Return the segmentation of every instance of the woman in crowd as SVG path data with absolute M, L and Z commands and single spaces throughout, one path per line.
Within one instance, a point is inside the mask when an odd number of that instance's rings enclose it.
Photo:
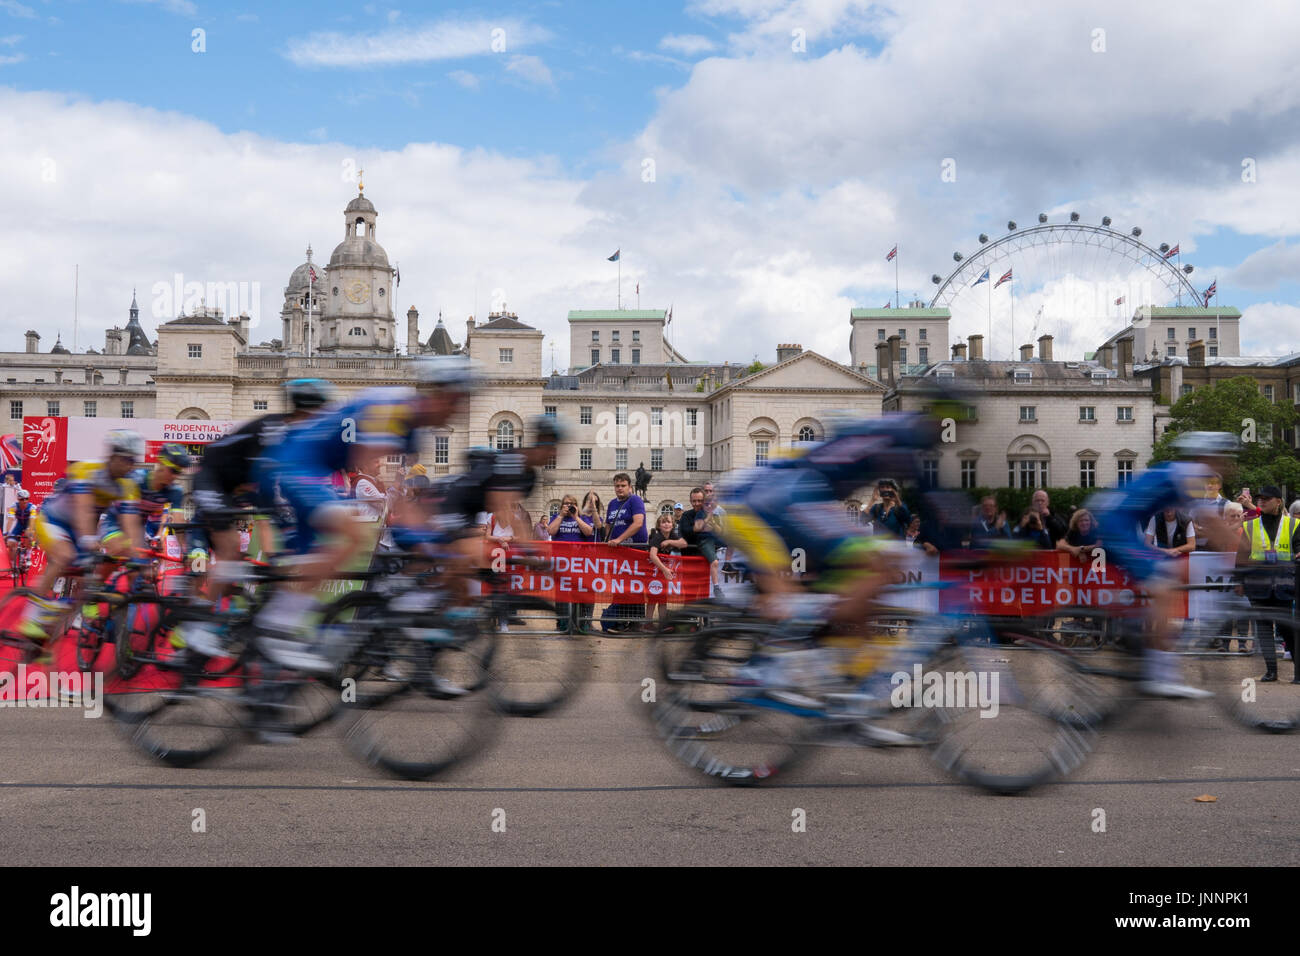
M 651 533 L 649 539 L 649 554 L 651 562 L 656 566 L 667 582 L 672 582 L 675 578 L 675 574 L 660 558 L 660 554 L 679 555 L 688 544 L 685 540 L 676 536 L 674 517 L 670 512 L 660 513 L 655 528 Z M 661 624 L 666 622 L 668 610 L 666 602 L 656 605 L 657 612 L 651 611 L 652 617 L 656 616 Z M 652 620 L 643 625 L 645 630 L 656 630 Z
M 1078 508 L 1071 515 L 1066 537 L 1057 543 L 1057 549 L 1069 553 L 1081 560 L 1090 560 L 1101 546 L 1095 522 L 1088 509 Z
M 565 543 L 580 543 L 594 540 L 595 530 L 593 521 L 590 515 L 580 512 L 576 496 L 567 493 L 562 499 L 558 512 L 552 516 L 545 529 L 551 541 Z M 567 603 L 557 603 L 557 615 L 556 630 L 567 631 L 580 615 L 583 605 Z
M 607 528 L 604 513 L 604 507 L 599 495 L 591 488 L 584 498 L 580 510 L 585 520 L 592 524 L 594 530 L 594 534 L 591 540 L 599 542 L 604 540 L 607 536 Z

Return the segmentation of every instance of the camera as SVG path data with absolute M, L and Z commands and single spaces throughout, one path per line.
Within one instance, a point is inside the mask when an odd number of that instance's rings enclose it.
M 570 517 L 576 516 L 577 512 L 577 507 L 573 505 L 566 506 L 566 515 Z

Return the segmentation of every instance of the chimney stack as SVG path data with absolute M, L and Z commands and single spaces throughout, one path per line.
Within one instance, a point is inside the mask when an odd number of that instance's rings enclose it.
M 246 345 L 249 343 L 251 319 L 246 310 L 241 312 L 238 317 L 239 331 Z
M 777 362 L 779 363 L 795 357 L 801 354 L 803 347 L 799 344 L 779 344 L 777 347 Z
M 1034 349 L 1032 344 L 1025 344 L 1020 347 L 1020 361 L 1025 362 L 1031 361 L 1033 357 L 1033 353 Z
M 725 384 L 730 382 L 732 378 L 732 369 L 729 363 L 729 360 L 724 360 L 722 383 Z
M 1205 342 L 1199 338 L 1188 343 L 1188 364 L 1191 366 L 1205 366 L 1206 347 Z
M 25 333 L 26 345 L 26 353 L 37 353 L 39 350 L 39 345 L 40 335 L 35 331 L 30 330 Z
M 1041 361 L 1053 361 L 1053 349 L 1052 351 L 1053 336 L 1049 334 L 1044 334 L 1038 338 L 1039 352 L 1039 357 Z
M 967 345 L 964 343 L 960 343 L 952 346 L 952 356 L 955 361 L 966 361 Z
M 413 304 L 409 308 L 407 314 L 407 355 L 418 355 L 420 346 L 418 324 L 419 313 Z
M 978 334 L 968 336 L 969 350 L 969 359 L 972 361 L 984 359 L 983 350 L 983 335 Z
M 1097 357 L 1102 366 L 1108 369 L 1114 369 L 1115 347 L 1112 343 L 1098 350 Z
M 121 329 L 113 328 L 105 331 L 105 355 L 119 355 L 124 354 L 123 341 L 123 333 Z
M 896 334 L 888 337 L 887 342 L 889 349 L 890 385 L 896 384 L 901 378 L 902 371 L 901 366 L 901 338 Z
M 1117 371 L 1120 378 L 1128 378 L 1132 375 L 1134 339 L 1130 337 L 1122 339 L 1118 342 L 1118 350 Z
M 876 378 L 883 383 L 891 384 L 890 374 L 889 343 L 880 340 L 876 344 L 876 358 L 877 362 L 876 371 Z

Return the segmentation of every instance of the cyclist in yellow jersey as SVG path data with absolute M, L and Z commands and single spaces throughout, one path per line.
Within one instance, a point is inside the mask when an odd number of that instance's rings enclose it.
M 90 559 L 102 549 L 108 554 L 121 557 L 129 555 L 132 547 L 144 547 L 142 528 L 136 506 L 140 498 L 139 487 L 127 475 L 143 456 L 144 442 L 139 434 L 128 430 L 112 430 L 106 437 L 106 462 L 76 462 L 68 468 L 65 487 L 46 501 L 34 519 L 33 528 L 36 542 L 46 554 L 46 566 L 18 629 L 23 636 L 38 640 L 50 636 L 50 628 L 71 605 L 47 597 L 55 581 L 66 573 L 75 562 Z M 100 516 L 114 507 L 121 519 L 101 541 L 96 532 Z

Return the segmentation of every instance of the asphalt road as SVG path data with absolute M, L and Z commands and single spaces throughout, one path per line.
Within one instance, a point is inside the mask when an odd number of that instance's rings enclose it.
M 673 762 L 650 732 L 637 693 L 645 668 L 640 641 L 605 641 L 593 648 L 593 678 L 569 707 L 551 718 L 507 720 L 489 751 L 430 783 L 409 783 L 379 775 L 349 755 L 332 725 L 288 745 L 243 745 L 202 769 L 177 770 L 157 764 L 133 750 L 111 718 L 88 720 L 75 710 L 0 710 L 0 843 L 6 865 L 225 865 L 636 864 L 1300 865 L 1296 795 L 1300 790 L 1300 737 L 1257 734 L 1238 728 L 1208 704 L 1143 703 L 1100 738 L 1090 761 L 1070 780 L 1018 797 L 989 796 L 948 780 L 917 750 L 824 749 L 793 776 L 771 787 L 741 790 L 714 786 Z M 795 810 L 804 810 L 805 832 L 794 832 Z M 1105 812 L 1105 832 L 1095 832 L 1099 809 Z M 1214 803 L 1194 802 L 1202 793 L 1218 797 Z

